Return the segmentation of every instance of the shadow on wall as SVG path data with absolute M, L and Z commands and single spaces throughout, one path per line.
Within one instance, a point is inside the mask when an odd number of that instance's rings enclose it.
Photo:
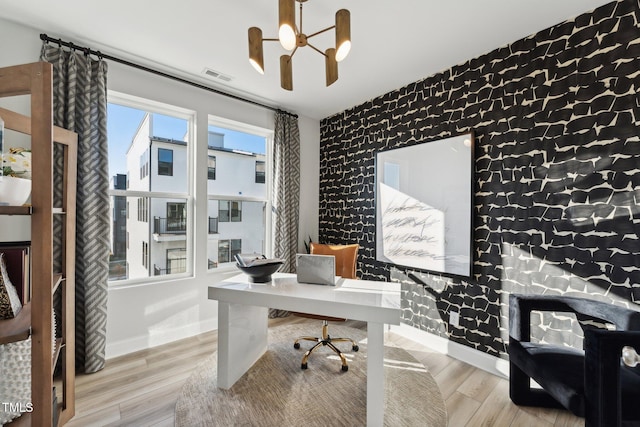
M 401 282 L 401 318 L 403 322 L 417 328 L 467 346 L 471 343 L 483 343 L 489 337 L 501 337 L 499 299 L 498 292 L 486 286 L 471 286 L 462 279 L 447 278 L 439 275 L 410 270 L 404 271 L 392 266 L 390 272 L 391 281 Z M 506 357 L 505 341 L 497 339 L 489 349 L 500 348 L 501 352 L 487 351 L 487 347 L 478 345 L 477 349 L 498 357 Z M 449 314 L 456 311 L 459 315 L 459 326 L 449 325 Z

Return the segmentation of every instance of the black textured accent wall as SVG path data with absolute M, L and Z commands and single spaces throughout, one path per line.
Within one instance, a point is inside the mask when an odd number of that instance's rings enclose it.
M 625 305 L 640 303 L 640 6 L 636 0 L 620 0 L 563 23 L 321 121 L 319 239 L 328 243 L 360 242 L 359 273 L 365 279 L 402 281 L 403 285 L 403 322 L 493 355 L 504 357 L 508 329 L 508 293 L 555 294 L 586 296 Z M 377 151 L 451 136 L 473 130 L 476 135 L 474 233 L 474 275 L 468 281 L 383 264 L 375 261 L 374 159 Z M 550 341 L 563 340 L 557 336 L 567 318 L 557 316 L 534 327 L 532 332 Z M 448 326 L 448 311 L 460 312 L 460 327 Z

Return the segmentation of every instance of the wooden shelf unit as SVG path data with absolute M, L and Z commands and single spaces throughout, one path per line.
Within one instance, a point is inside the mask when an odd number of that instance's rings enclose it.
M 58 415 L 58 425 L 63 425 L 75 415 L 75 263 L 77 135 L 73 132 L 53 126 L 53 114 L 52 65 L 43 61 L 29 64 L 0 68 L 0 97 L 30 95 L 31 115 L 27 116 L 0 107 L 0 115 L 5 122 L 5 128 L 31 136 L 32 164 L 32 206 L 0 206 L 0 215 L 31 215 L 31 299 L 15 319 L 0 321 L 0 343 L 10 340 L 15 341 L 32 337 L 32 377 L 31 381 L 33 412 L 24 414 L 9 425 L 52 426 L 53 404 L 52 400 L 53 376 L 57 358 L 61 358 L 63 392 Z M 61 213 L 62 223 L 62 272 L 53 273 L 53 216 Z M 61 144 L 63 160 L 62 181 L 62 206 L 54 206 L 54 143 Z M 54 350 L 52 326 L 53 306 L 53 293 L 59 288 L 62 303 L 61 318 L 56 320 L 61 326 L 62 336 L 58 338 Z

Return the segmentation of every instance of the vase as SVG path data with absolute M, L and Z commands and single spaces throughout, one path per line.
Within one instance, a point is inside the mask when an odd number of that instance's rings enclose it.
M 26 203 L 31 194 L 31 180 L 29 179 L 8 176 L 0 177 L 0 205 L 20 206 Z

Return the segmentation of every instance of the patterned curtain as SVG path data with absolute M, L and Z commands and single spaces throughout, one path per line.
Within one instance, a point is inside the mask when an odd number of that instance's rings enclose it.
M 285 112 L 277 111 L 275 115 L 275 125 L 273 177 L 273 213 L 274 235 L 274 256 L 283 259 L 284 263 L 280 271 L 285 272 L 295 272 L 295 267 L 298 239 L 299 212 L 300 174 L 300 138 L 297 117 Z M 289 314 L 285 311 L 271 309 L 269 313 L 270 317 L 279 317 Z
M 76 248 L 76 365 L 76 370 L 87 373 L 96 372 L 104 367 L 105 353 L 108 264 L 110 247 L 109 220 L 107 122 L 107 65 L 102 59 L 97 60 L 76 51 L 65 51 L 62 47 L 49 45 L 45 42 L 42 47 L 41 60 L 53 63 L 53 102 L 54 124 L 78 133 L 77 219 Z M 55 197 L 60 197 L 60 186 L 55 185 L 56 191 Z M 61 233 L 55 233 L 59 238 Z

